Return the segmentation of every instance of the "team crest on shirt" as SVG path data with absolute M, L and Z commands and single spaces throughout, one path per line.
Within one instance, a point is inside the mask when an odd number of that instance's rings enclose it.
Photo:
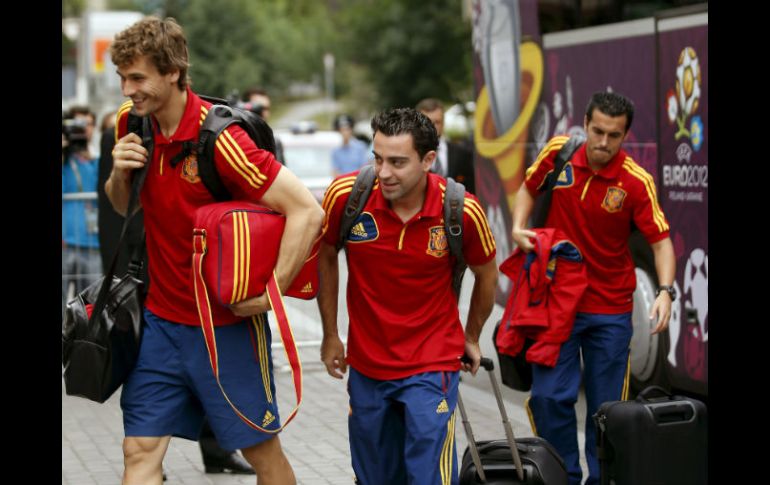
M 432 256 L 439 258 L 448 254 L 448 243 L 444 226 L 435 226 L 429 228 L 429 233 L 428 248 L 426 249 L 426 253 Z
M 348 235 L 348 242 L 353 243 L 358 243 L 372 241 L 377 239 L 379 234 L 377 224 L 371 213 L 363 212 L 354 222 Z
M 618 187 L 609 187 L 606 194 L 604 199 L 601 205 L 605 210 L 611 213 L 617 212 L 621 210 L 623 205 L 624 200 L 627 194 L 627 192 L 622 189 Z
M 195 153 L 192 153 L 185 158 L 182 164 L 180 175 L 182 178 L 191 183 L 197 183 L 201 180 L 198 174 L 198 168 L 197 157 Z

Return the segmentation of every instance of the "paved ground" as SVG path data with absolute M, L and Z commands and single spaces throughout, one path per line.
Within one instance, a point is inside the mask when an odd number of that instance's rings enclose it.
M 332 380 L 321 367 L 309 362 L 304 366 L 304 399 L 298 415 L 281 435 L 282 442 L 300 484 L 310 485 L 331 484 L 351 484 L 353 475 L 349 457 L 347 427 L 348 404 L 344 381 Z M 74 485 L 98 484 L 102 485 L 119 484 L 122 471 L 121 443 L 123 436 L 118 394 L 102 405 L 65 395 L 62 387 L 62 483 Z M 253 477 L 204 474 L 197 443 L 173 437 L 164 464 L 170 484 L 254 484 Z M 471 414 L 477 440 L 503 437 L 493 396 L 486 391 L 464 384 L 461 388 L 466 407 Z M 515 433 L 520 436 L 531 435 L 527 417 L 522 409 L 508 406 L 508 410 Z M 278 390 L 285 396 L 292 395 L 288 372 L 278 372 L 277 379 Z M 458 421 L 456 438 L 459 457 L 467 443 Z M 282 409 L 288 409 L 288 401 Z
M 328 377 L 319 359 L 320 324 L 315 301 L 305 302 L 289 298 L 285 302 L 300 350 L 304 373 L 304 389 L 303 402 L 296 418 L 281 435 L 282 443 L 296 474 L 299 484 L 308 485 L 335 484 L 353 484 L 353 476 L 349 455 L 347 425 L 348 404 L 345 382 Z M 107 402 L 101 405 L 84 399 L 66 396 L 62 382 L 62 485 L 111 485 L 120 483 L 123 465 L 121 446 L 123 434 L 118 392 Z M 214 475 L 204 473 L 197 443 L 173 437 L 164 463 L 169 485 L 179 484 L 192 485 L 212 484 L 223 485 L 255 483 L 254 477 L 222 474 Z M 476 377 L 465 377 L 461 389 L 466 408 L 469 412 L 476 439 L 495 439 L 505 437 L 488 378 L 482 370 Z M 529 421 L 523 406 L 527 394 L 504 388 L 503 392 L 514 433 L 518 436 L 532 436 Z M 290 409 L 293 392 L 284 354 L 280 349 L 274 348 L 277 390 L 281 409 Z M 494 355 L 491 345 L 491 331 L 501 312 L 497 307 L 482 334 L 482 352 L 486 355 Z M 466 275 L 461 303 L 461 312 L 465 316 L 473 280 L 471 272 Z M 456 428 L 456 444 L 459 462 L 467 443 L 459 418 Z M 340 321 L 347 321 L 342 295 Z M 583 400 L 581 395 L 579 406 L 579 421 L 585 413 L 580 411 Z M 346 334 L 346 327 L 341 324 L 341 333 Z M 278 333 L 274 328 L 273 335 L 278 339 Z M 346 274 L 343 263 L 341 275 Z M 582 431 L 578 436 L 582 443 Z

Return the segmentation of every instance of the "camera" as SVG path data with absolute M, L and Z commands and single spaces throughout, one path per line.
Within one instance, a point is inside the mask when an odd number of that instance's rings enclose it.
M 88 145 L 88 141 L 86 132 L 87 124 L 87 120 L 83 119 L 62 119 L 62 134 L 66 143 L 66 150 L 71 153 L 86 150 Z
M 232 106 L 248 111 L 250 111 L 262 118 L 264 117 L 263 114 L 264 107 L 262 104 L 249 102 L 238 101 Z

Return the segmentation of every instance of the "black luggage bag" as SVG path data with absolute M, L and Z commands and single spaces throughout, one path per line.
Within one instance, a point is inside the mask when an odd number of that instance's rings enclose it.
M 531 437 L 515 439 L 506 413 L 499 386 L 493 374 L 494 365 L 491 359 L 482 358 L 481 365 L 488 371 L 498 406 L 500 410 L 507 439 L 476 442 L 460 395 L 458 394 L 458 406 L 469 444 L 463 455 L 459 476 L 459 485 L 472 485 L 476 484 L 499 485 L 517 484 L 526 485 L 566 485 L 568 481 L 565 464 L 554 448 L 544 439 L 537 437 Z
M 636 400 L 606 402 L 601 405 L 594 417 L 597 428 L 597 449 L 600 465 L 602 485 L 707 485 L 707 411 L 703 402 L 687 397 L 672 395 L 658 386 L 650 386 L 640 393 Z M 654 392 L 658 392 L 664 397 L 648 398 Z

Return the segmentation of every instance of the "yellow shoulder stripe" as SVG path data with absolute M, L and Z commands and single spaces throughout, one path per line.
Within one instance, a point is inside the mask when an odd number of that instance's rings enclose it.
M 631 158 L 627 157 L 624 161 L 623 168 L 630 174 L 642 182 L 652 206 L 653 219 L 660 232 L 664 232 L 670 228 L 667 223 L 658 202 L 656 194 L 654 182 L 651 175 L 638 165 Z
M 550 140 L 547 144 L 541 151 L 534 163 L 526 170 L 525 178 L 528 180 L 536 170 L 542 160 L 555 151 L 558 152 L 569 139 L 569 136 L 556 136 Z
M 468 215 L 475 225 L 486 256 L 488 256 L 495 249 L 496 245 L 484 213 L 479 204 L 474 200 L 466 198 L 464 206 L 464 213 Z
M 334 195 L 330 197 L 331 202 L 327 205 L 325 200 L 324 203 L 324 209 L 325 213 L 324 218 L 322 229 L 322 233 L 325 234 L 329 223 L 329 219 L 333 208 L 335 206 L 336 202 L 339 197 L 352 191 L 352 183 L 349 187 L 345 188 L 339 188 L 335 191 Z M 327 191 L 327 196 L 329 196 L 329 191 Z
M 322 202 L 322 206 L 325 211 L 330 211 L 338 197 L 341 190 L 348 189 L 352 190 L 352 187 L 355 181 L 355 175 L 350 177 L 347 177 L 334 181 L 327 189 L 324 195 L 324 198 Z
M 119 131 L 120 121 L 125 115 L 126 117 L 128 113 L 132 108 L 134 103 L 130 100 L 127 100 L 121 105 L 116 114 L 115 123 L 115 131 L 114 129 L 115 142 L 117 143 L 119 136 Z
M 241 146 L 237 143 L 233 137 L 229 127 L 222 132 L 222 134 L 225 138 L 226 142 L 229 142 L 231 150 L 235 150 L 237 153 L 237 160 L 240 160 L 242 168 L 253 175 L 255 177 L 262 183 L 267 180 L 267 176 L 261 173 L 257 166 L 252 163 L 245 154 Z

